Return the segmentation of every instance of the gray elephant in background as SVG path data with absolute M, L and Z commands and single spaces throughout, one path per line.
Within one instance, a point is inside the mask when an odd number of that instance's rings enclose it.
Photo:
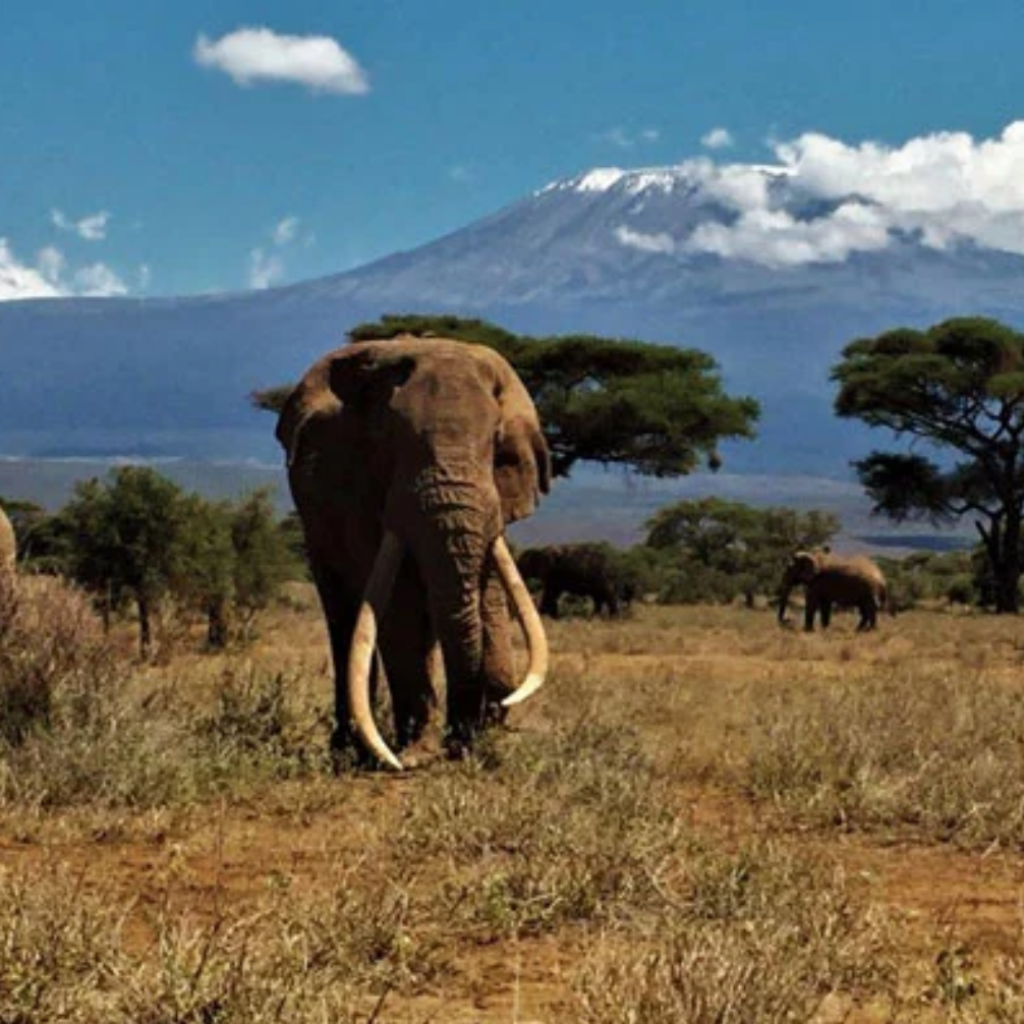
M 527 549 L 516 558 L 523 578 L 536 580 L 543 585 L 540 607 L 541 613 L 552 618 L 559 618 L 559 599 L 564 594 L 591 598 L 596 616 L 605 611 L 613 617 L 619 614 L 623 605 L 632 598 L 632 587 L 617 564 L 613 553 L 606 545 L 595 543 L 580 543 Z
M 13 527 L 8 517 L 0 505 L 0 573 L 6 574 L 14 572 L 16 554 L 16 539 Z
M 860 615 L 857 631 L 867 631 L 876 628 L 878 610 L 891 607 L 887 583 L 884 574 L 874 561 L 864 556 L 843 557 L 824 551 L 799 551 L 794 554 L 786 569 L 781 582 L 778 612 L 779 624 L 785 623 L 789 595 L 794 586 L 803 585 L 805 592 L 805 631 L 813 631 L 815 616 L 820 613 L 822 629 L 829 626 L 833 606 L 857 607 Z

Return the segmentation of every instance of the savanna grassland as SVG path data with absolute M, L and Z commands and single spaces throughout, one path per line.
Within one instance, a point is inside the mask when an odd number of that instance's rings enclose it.
M 129 634 L 105 638 L 81 597 L 48 580 L 30 580 L 0 600 L 0 1021 L 132 1022 L 139 1024 L 284 1021 L 639 1024 L 813 1021 L 1024 1021 L 1024 621 L 922 610 L 882 620 L 877 634 L 855 636 L 853 615 L 838 615 L 828 636 L 779 629 L 770 612 L 727 608 L 640 607 L 622 621 L 568 620 L 549 624 L 554 666 L 547 687 L 465 763 L 436 760 L 403 775 L 333 770 L 326 755 L 331 687 L 324 628 L 310 591 L 297 586 L 263 621 L 251 647 L 211 656 L 169 618 L 155 662 L 138 665 Z

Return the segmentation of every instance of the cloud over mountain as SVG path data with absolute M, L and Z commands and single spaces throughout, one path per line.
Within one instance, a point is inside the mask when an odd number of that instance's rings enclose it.
M 96 263 L 69 270 L 66 258 L 59 249 L 50 245 L 39 252 L 34 265 L 26 263 L 15 254 L 7 239 L 0 237 L 0 302 L 24 299 L 47 298 L 59 298 L 71 296 L 92 297 L 114 297 L 127 295 L 129 289 L 114 270 L 102 263 Z
M 266 27 L 244 27 L 211 41 L 204 33 L 197 38 L 192 54 L 199 65 L 224 71 L 237 85 L 246 86 L 266 82 L 282 82 L 302 85 L 314 92 L 347 95 L 363 94 L 369 91 L 368 78 L 357 60 L 334 39 L 326 36 L 296 36 L 277 33 Z
M 62 294 L 51 282 L 42 269 L 24 264 L 16 257 L 6 238 L 0 238 L 0 301 L 28 298 L 48 298 L 57 297 Z
M 671 167 L 629 171 L 612 168 L 595 169 L 568 185 L 581 193 L 616 189 L 637 195 L 685 189 L 692 193 L 694 203 L 716 203 L 723 212 L 719 218 L 690 226 L 684 233 L 652 235 L 624 222 L 613 234 L 624 247 L 665 254 L 710 254 L 776 268 L 818 263 L 843 263 L 851 254 L 881 251 L 908 237 L 928 249 L 942 252 L 963 244 L 1024 256 L 1024 121 L 1011 123 L 997 138 L 977 139 L 965 132 L 940 132 L 913 138 L 896 147 L 871 141 L 853 145 L 817 132 L 772 144 L 774 162 L 767 164 L 719 163 L 705 156 Z

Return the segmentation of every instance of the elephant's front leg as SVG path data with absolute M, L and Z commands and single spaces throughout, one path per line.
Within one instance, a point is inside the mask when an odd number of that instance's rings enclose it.
M 323 560 L 311 557 L 314 579 L 327 622 L 334 672 L 335 708 L 335 721 L 330 744 L 335 769 L 342 769 L 354 753 L 360 761 L 366 760 L 366 752 L 356 741 L 351 725 L 348 699 L 347 670 L 350 647 L 358 613 L 358 599 L 352 596 L 339 577 Z M 377 683 L 377 668 L 376 660 L 371 670 L 371 690 L 375 691 Z
M 822 597 L 819 606 L 820 619 L 823 630 L 829 628 L 831 621 L 831 617 L 833 606 L 832 600 L 828 597 Z
M 546 581 L 544 585 L 541 598 L 540 609 L 541 614 L 554 619 L 559 619 L 559 599 L 562 592 L 561 588 L 552 582 Z
M 805 595 L 804 624 L 805 632 L 813 632 L 815 617 L 819 610 L 820 600 L 816 591 L 808 590 Z
M 865 632 L 874 629 L 876 625 L 876 608 L 874 600 L 869 598 L 859 605 L 860 621 L 857 628 L 858 632 Z

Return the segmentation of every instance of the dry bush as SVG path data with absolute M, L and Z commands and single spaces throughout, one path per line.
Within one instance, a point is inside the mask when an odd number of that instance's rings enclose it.
M 660 793 L 650 765 L 627 730 L 604 728 L 584 718 L 574 726 L 545 735 L 511 735 L 497 740 L 489 755 L 425 778 L 416 798 L 408 803 L 397 837 L 397 857 L 411 865 L 434 859 L 448 865 L 441 887 L 463 927 L 481 939 L 549 931 L 568 921 L 610 919 L 621 907 L 641 905 L 655 898 L 651 877 L 673 848 L 677 837 L 676 821 Z
M 269 895 L 256 910 L 242 917 L 217 916 L 206 922 L 195 921 L 165 905 L 147 922 L 148 939 L 127 941 L 125 924 L 133 909 L 86 890 L 76 878 L 61 870 L 18 876 L 0 875 L 0 1021 L 61 1021 L 70 1024 L 211 1024 L 365 1020 L 367 1011 L 396 990 L 410 990 L 432 979 L 443 964 L 435 947 L 421 949 L 405 927 L 407 896 L 384 882 L 356 889 L 346 883 L 300 899 L 283 889 Z
M 994 978 L 986 983 L 970 985 L 970 991 L 962 998 L 946 998 L 945 1003 L 953 1007 L 953 1019 L 964 1024 L 1024 1024 L 1024 955 L 1019 954 L 1012 957 L 1003 957 L 998 964 Z
M 248 665 L 221 663 L 208 681 L 210 710 L 197 714 L 188 693 L 172 679 L 148 680 L 140 667 L 121 658 L 104 636 L 85 596 L 54 577 L 22 578 L 15 589 L 0 593 L 0 805 L 49 809 L 87 805 L 111 808 L 148 808 L 180 804 L 247 787 L 266 780 L 326 770 L 327 729 L 323 713 L 298 700 L 305 689 L 283 673 L 262 674 Z
M 88 717 L 98 692 L 116 685 L 118 674 L 112 650 L 107 644 L 89 602 L 81 592 L 57 578 L 43 576 L 10 578 L 0 576 L 0 743 L 16 747 L 36 730 L 76 726 Z
M 830 866 L 762 844 L 732 854 L 693 850 L 683 863 L 674 894 L 661 913 L 607 933 L 580 970 L 576 986 L 582 1024 L 738 1024 L 811 1020 L 827 1000 L 847 1003 L 894 992 L 897 978 L 889 957 L 889 938 L 879 919 L 851 891 L 843 875 Z
M 328 741 L 332 720 L 325 705 L 311 704 L 304 700 L 306 688 L 295 674 L 282 671 L 263 673 L 247 661 L 239 663 L 227 661 L 209 684 L 214 707 L 209 712 L 196 717 L 193 732 L 193 746 L 197 756 L 214 767 L 221 766 L 227 784 L 249 775 L 263 781 L 303 776 L 313 772 L 327 772 L 330 767 Z
M 107 904 L 84 896 L 76 880 L 66 873 L 46 872 L 31 877 L 0 874 L 0 1020 L 13 1022 L 66 1021 L 72 1024 L 111 1019 L 108 1015 L 121 972 L 120 957 L 111 954 L 119 944 L 121 917 Z
M 825 824 L 864 826 L 910 825 L 936 838 L 975 844 L 998 841 L 1017 846 L 1024 844 L 1024 692 L 1019 687 L 996 682 L 976 673 L 966 676 L 905 663 L 889 672 L 838 680 L 785 695 L 768 695 L 754 719 L 746 781 L 755 796 L 780 800 L 792 812 Z

